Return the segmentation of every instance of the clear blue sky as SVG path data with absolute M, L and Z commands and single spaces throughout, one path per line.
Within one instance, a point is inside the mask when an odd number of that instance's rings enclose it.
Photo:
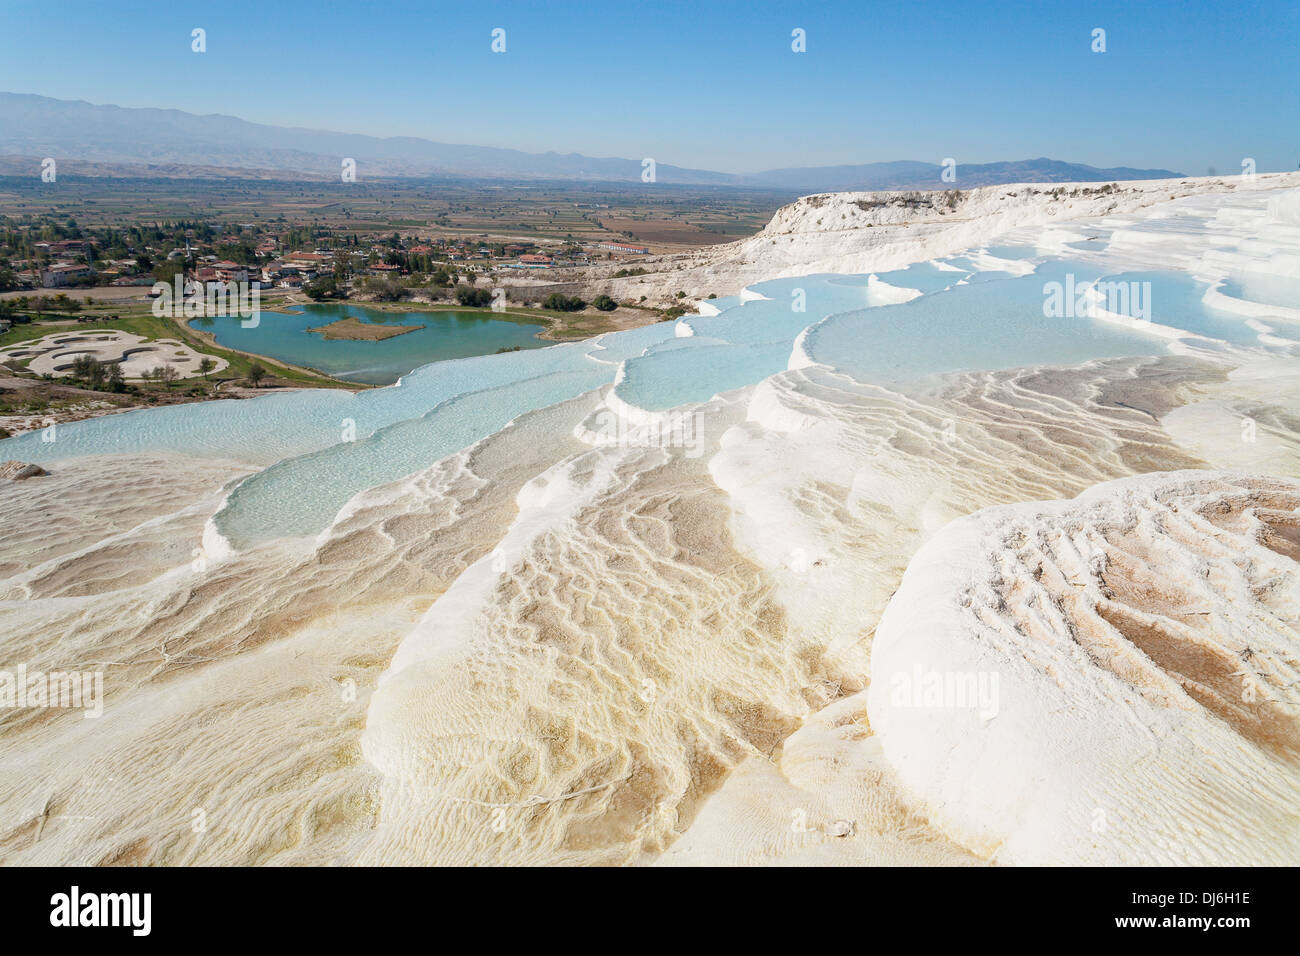
M 1125 2 L 828 0 L 824 3 L 486 2 L 122 2 L 0 0 L 0 89 L 112 104 L 226 113 L 259 122 L 497 146 L 636 158 L 734 172 L 789 166 L 953 157 L 962 163 L 1046 156 L 1104 166 L 1167 167 L 1191 174 L 1238 172 L 1243 157 L 1254 157 L 1260 171 L 1295 169 L 1300 161 L 1300 1 L 1132 0 Z M 190 30 L 207 29 L 207 53 L 190 52 Z M 490 52 L 490 30 L 506 29 L 507 53 Z M 795 26 L 807 31 L 807 53 L 789 49 Z M 1094 27 L 1106 29 L 1107 53 L 1090 51 Z

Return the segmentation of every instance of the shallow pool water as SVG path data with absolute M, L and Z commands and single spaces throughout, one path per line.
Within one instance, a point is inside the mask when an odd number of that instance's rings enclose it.
M 1097 358 L 1166 354 L 1182 340 L 1209 352 L 1259 344 L 1259 333 L 1240 317 L 1204 306 L 1205 284 L 1183 273 L 1104 273 L 1101 265 L 1053 258 L 1040 263 L 1032 274 L 1016 276 L 978 264 L 1033 258 L 1030 247 L 995 247 L 873 275 L 816 275 L 758 283 L 742 296 L 711 301 L 709 313 L 539 349 L 533 327 L 451 314 L 365 314 L 355 305 L 312 307 L 295 316 L 264 313 L 260 329 L 240 330 L 238 319 L 217 320 L 218 340 L 240 334 L 262 338 L 236 346 L 276 355 L 275 340 L 288 343 L 279 356 L 340 375 L 392 374 L 416 361 L 422 362 L 395 386 L 357 393 L 324 389 L 284 391 L 249 400 L 198 403 L 117 415 L 59 427 L 54 442 L 35 432 L 3 442 L 0 457 L 42 462 L 78 455 L 162 451 L 236 459 L 266 466 L 234 489 L 211 528 L 237 549 L 278 537 L 319 533 L 357 491 L 412 474 L 498 430 L 520 414 L 613 384 L 617 407 L 654 412 L 704 400 L 812 360 L 864 381 L 902 388 L 945 372 L 1037 365 L 1071 365 Z M 1181 339 L 1083 314 L 1045 315 L 1048 287 L 1057 282 L 1080 288 L 1100 278 L 1144 290 L 1127 311 L 1139 317 L 1139 302 L 1153 323 L 1195 334 Z M 367 320 L 423 325 L 422 330 L 377 343 L 327 342 L 304 329 L 359 313 Z M 456 339 L 477 350 L 523 344 L 523 351 L 448 359 Z M 1237 284 L 1228 293 L 1254 294 L 1260 286 Z M 1289 287 L 1265 288 L 1269 296 L 1290 296 Z M 326 353 L 344 363 L 346 370 L 321 358 Z M 304 343 L 324 351 L 307 355 Z M 426 341 L 430 353 L 411 350 Z M 386 358 L 373 345 L 393 350 Z
M 1243 271 L 1225 281 L 1220 291 L 1229 296 L 1261 304 L 1281 307 L 1285 309 L 1300 310 L 1300 275 L 1294 276 L 1279 275 L 1259 272 Z
M 1065 282 L 1068 273 L 1081 283 L 1100 277 L 1097 267 L 1059 261 L 1041 265 L 1033 275 L 972 283 L 899 304 L 834 316 L 810 330 L 802 347 L 810 360 L 839 369 L 862 381 L 896 385 L 951 371 L 1044 364 L 1065 365 L 1103 357 L 1156 354 L 1167 352 L 1165 340 L 1088 317 L 1045 317 L 1045 282 Z
M 297 366 L 316 369 L 338 378 L 370 384 L 390 384 L 416 368 L 433 362 L 495 353 L 499 350 L 537 348 L 549 343 L 536 337 L 544 326 L 495 319 L 473 312 L 391 312 L 350 304 L 308 304 L 293 312 L 262 312 L 255 327 L 247 328 L 238 316 L 191 319 L 190 327 L 213 334 L 219 345 L 274 358 Z M 306 331 L 346 318 L 357 318 L 365 324 L 383 326 L 420 326 L 417 330 L 382 340 L 326 339 L 322 333 Z

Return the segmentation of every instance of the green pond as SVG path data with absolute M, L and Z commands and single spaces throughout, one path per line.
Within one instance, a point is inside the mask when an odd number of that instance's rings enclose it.
M 416 368 L 437 361 L 491 354 L 503 349 L 531 349 L 553 344 L 537 337 L 545 326 L 496 319 L 479 312 L 390 312 L 352 304 L 314 304 L 298 307 L 292 312 L 261 312 L 255 327 L 244 328 L 244 321 L 235 316 L 191 319 L 190 327 L 213 334 L 219 345 L 281 360 L 298 366 L 312 368 L 343 379 L 372 384 L 390 384 Z M 406 326 L 421 326 L 417 330 L 382 340 L 370 341 L 340 339 L 328 340 L 321 333 L 308 331 L 351 316 L 366 324 Z

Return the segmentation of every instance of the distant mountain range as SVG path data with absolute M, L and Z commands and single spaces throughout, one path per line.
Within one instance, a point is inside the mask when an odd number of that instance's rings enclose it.
M 510 180 L 569 180 L 599 182 L 641 182 L 641 159 L 595 158 L 576 153 L 531 153 L 510 149 L 438 143 L 415 137 L 389 138 L 258 124 L 220 114 L 198 115 L 176 110 L 120 107 L 0 91 L 0 155 L 53 158 L 102 170 L 107 163 L 120 175 L 178 175 L 186 167 L 215 168 L 230 176 L 300 173 L 315 177 L 338 176 L 343 158 L 355 159 L 359 178 L 415 177 L 456 177 Z M 656 181 L 669 184 L 750 187 L 790 192 L 946 188 L 939 164 L 901 161 L 858 165 L 777 169 L 745 176 L 656 163 Z M 1045 159 L 958 166 L 957 188 L 1016 182 L 1078 182 L 1181 177 L 1181 173 L 1161 169 L 1099 168 Z

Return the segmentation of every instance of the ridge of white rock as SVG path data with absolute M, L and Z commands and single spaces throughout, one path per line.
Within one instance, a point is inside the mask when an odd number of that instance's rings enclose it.
M 1293 865 L 1300 857 L 1300 830 L 1295 809 L 1300 769 L 1300 481 L 1182 470 L 1100 483 L 1073 500 L 995 506 L 952 522 L 918 550 L 875 630 L 867 708 L 872 726 L 904 789 L 946 836 L 980 856 L 1001 864 Z
M 1044 223 L 1120 215 L 1179 198 L 1198 194 L 1284 189 L 1300 186 L 1300 173 L 1259 174 L 1252 179 L 1219 176 L 1103 183 L 1040 183 L 987 186 L 964 190 L 851 192 L 808 195 L 779 209 L 764 229 L 752 237 L 686 254 L 665 256 L 638 263 L 651 272 L 641 276 L 607 280 L 601 289 L 619 298 L 673 297 L 679 289 L 694 297 L 737 294 L 754 282 L 820 273 L 859 274 L 890 270 L 916 262 L 950 255 L 980 245 L 1009 230 Z M 1295 199 L 1283 197 L 1272 203 L 1275 217 L 1297 216 Z

